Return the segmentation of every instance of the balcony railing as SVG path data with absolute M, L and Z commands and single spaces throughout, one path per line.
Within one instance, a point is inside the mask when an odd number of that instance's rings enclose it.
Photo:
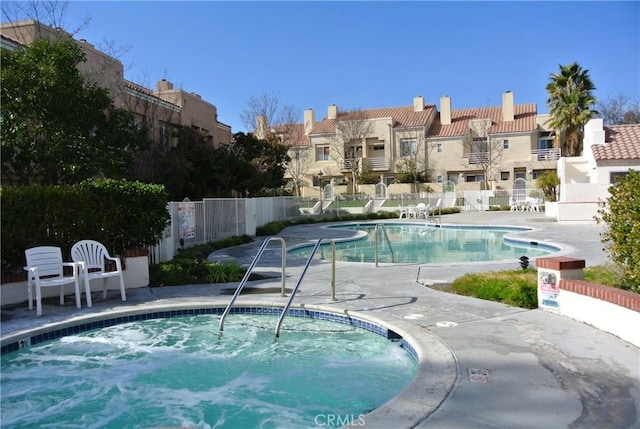
M 559 148 L 550 148 L 546 149 L 535 149 L 531 151 L 531 155 L 536 155 L 538 161 L 557 160 L 560 158 L 561 153 Z
M 356 167 L 360 168 L 359 162 L 362 160 L 359 158 L 357 159 L 347 159 L 343 160 L 340 164 L 341 171 L 352 171 L 352 169 Z
M 469 164 L 480 164 L 487 163 L 489 160 L 489 152 L 466 152 L 462 155 L 468 159 Z
M 368 171 L 384 171 L 389 170 L 390 166 L 390 162 L 389 158 L 385 157 L 372 157 L 374 158 L 369 158 L 365 160 L 365 165 Z

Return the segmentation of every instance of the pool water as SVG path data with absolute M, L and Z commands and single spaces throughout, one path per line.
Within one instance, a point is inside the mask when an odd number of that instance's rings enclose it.
M 386 224 L 378 230 L 378 261 L 382 263 L 447 263 L 481 261 L 495 261 L 513 259 L 518 259 L 522 256 L 526 256 L 532 261 L 537 257 L 541 257 L 561 250 L 556 247 L 504 239 L 505 235 L 526 231 L 526 229 L 492 227 L 456 226 L 425 224 Z M 375 263 L 375 223 L 361 223 L 341 225 L 335 228 L 365 231 L 366 236 L 360 239 L 336 243 L 336 261 Z M 330 244 L 323 244 L 315 255 L 315 259 L 331 259 Z M 308 246 L 291 250 L 290 254 L 307 258 L 312 247 Z
M 291 317 L 285 319 L 279 339 L 273 338 L 277 316 L 232 315 L 225 320 L 225 331 L 220 335 L 217 331 L 219 316 L 204 315 L 155 319 L 123 324 L 63 337 L 2 356 L 2 372 L 0 376 L 2 394 L 1 411 L 3 428 L 140 428 L 176 426 L 199 428 L 304 428 L 330 425 L 331 421 L 349 422 L 387 402 L 412 381 L 418 365 L 400 343 L 361 328 L 321 320 Z

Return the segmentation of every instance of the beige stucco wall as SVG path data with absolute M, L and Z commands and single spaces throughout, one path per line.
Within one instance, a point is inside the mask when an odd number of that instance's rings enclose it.
M 179 89 L 164 89 L 158 84 L 158 88 L 155 92 L 159 97 L 181 107 L 180 124 L 185 126 L 196 127 L 208 136 L 213 136 L 217 134 L 217 110 L 214 105 L 203 100 L 200 95 Z
M 122 63 L 118 60 L 98 50 L 90 43 L 82 39 L 76 41 L 86 54 L 86 61 L 78 65 L 78 69 L 89 79 L 109 90 L 116 106 L 120 107 L 122 104 L 124 69 Z M 0 25 L 0 30 L 2 34 L 23 44 L 28 45 L 41 38 L 52 39 L 62 36 L 71 38 L 70 34 L 63 30 L 56 30 L 32 20 L 23 21 L 10 23 L 4 23 Z

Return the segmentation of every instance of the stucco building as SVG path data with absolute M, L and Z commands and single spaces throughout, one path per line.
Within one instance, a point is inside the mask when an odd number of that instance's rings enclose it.
M 598 203 L 607 199 L 610 195 L 608 189 L 617 179 L 627 174 L 630 169 L 640 170 L 640 124 L 616 125 L 604 126 L 602 118 L 589 120 L 584 129 L 583 152 L 580 157 L 562 157 L 558 162 L 557 169 L 560 180 L 560 197 L 557 203 L 549 205 L 547 215 L 555 218 L 560 222 L 594 222 L 599 207 Z
M 442 97 L 438 106 L 426 103 L 423 97 L 417 96 L 407 106 L 341 112 L 337 105 L 328 106 L 326 118 L 316 122 L 314 110 L 305 110 L 303 123 L 277 127 L 273 131 L 289 146 L 293 164 L 304 164 L 290 169 L 290 180 L 297 180 L 302 188 L 306 186 L 313 196 L 313 187 L 318 185 L 320 178 L 324 181 L 332 180 L 336 184 L 351 183 L 354 170 L 361 175 L 375 176 L 376 180 L 389 185 L 398 182 L 403 176 L 421 173 L 420 178 L 436 192 L 448 186 L 464 190 L 529 188 L 543 171 L 555 170 L 560 151 L 554 131 L 545 126 L 549 115 L 538 115 L 536 104 L 515 104 L 513 92 L 508 91 L 502 94 L 502 104 L 498 106 L 458 109 L 453 108 L 453 100 L 447 96 Z M 349 186 L 348 192 L 355 192 L 354 186 Z
M 123 107 L 133 112 L 137 120 L 144 122 L 151 132 L 154 142 L 161 144 L 172 144 L 171 133 L 176 126 L 185 126 L 194 128 L 213 145 L 230 144 L 232 136 L 231 126 L 218 121 L 217 107 L 202 98 L 199 94 L 175 88 L 172 83 L 164 79 L 158 81 L 155 88 L 151 89 L 127 80 L 124 75 L 124 67 L 120 60 L 100 50 L 83 38 L 76 41 L 86 54 L 86 61 L 77 66 L 87 78 L 108 89 L 116 107 Z M 0 24 L 0 33 L 2 37 L 2 48 L 11 50 L 26 46 L 41 38 L 72 37 L 60 27 L 55 29 L 33 20 Z

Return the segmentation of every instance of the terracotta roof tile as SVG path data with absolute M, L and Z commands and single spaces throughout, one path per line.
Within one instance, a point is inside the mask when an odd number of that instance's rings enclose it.
M 459 109 L 452 110 L 451 115 L 451 124 L 445 125 L 441 124 L 439 114 L 435 119 L 428 136 L 429 138 L 444 137 L 456 137 L 466 135 L 469 131 L 468 121 L 475 119 L 492 119 L 492 125 L 489 130 L 489 134 L 498 134 L 530 132 L 537 128 L 536 120 L 537 112 L 537 108 L 535 104 L 525 104 L 521 105 L 514 105 L 514 121 L 503 121 L 502 116 L 502 110 L 501 106 L 491 107 Z
M 168 101 L 160 97 L 156 94 L 150 89 L 125 79 L 124 82 L 124 86 L 134 91 L 154 98 L 158 100 L 166 103 L 171 104 L 177 107 L 181 107 L 174 103 Z
M 595 160 L 640 160 L 640 124 L 630 124 L 626 125 L 613 125 L 605 127 L 605 145 L 593 145 L 592 150 Z
M 287 124 L 274 126 L 273 129 L 276 135 L 290 134 L 288 139 L 283 139 L 283 143 L 288 146 L 294 147 L 296 146 L 300 147 L 309 146 L 310 144 L 309 138 L 304 134 L 304 124 L 300 123 L 295 124 Z
M 364 118 L 369 119 L 392 118 L 394 128 L 400 127 L 423 126 L 427 123 L 432 114 L 435 109 L 435 104 L 425 105 L 425 109 L 419 112 L 414 112 L 413 106 L 389 107 L 362 110 Z M 335 131 L 335 119 L 329 119 L 325 118 L 314 126 L 310 134 L 333 134 Z M 338 112 L 339 117 L 342 114 Z

